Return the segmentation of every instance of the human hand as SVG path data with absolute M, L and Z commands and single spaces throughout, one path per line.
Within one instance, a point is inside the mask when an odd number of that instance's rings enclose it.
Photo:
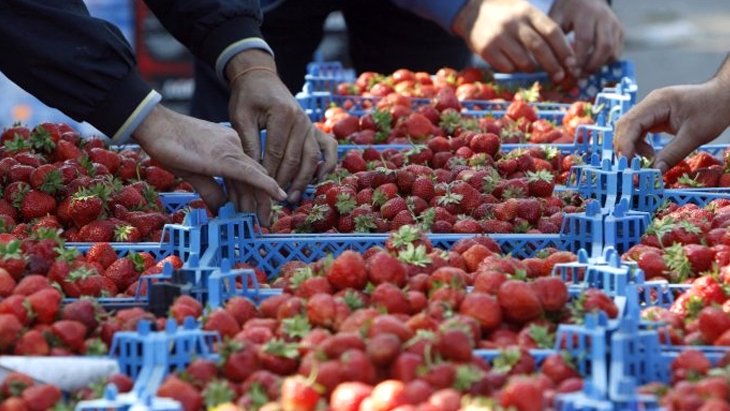
M 560 26 L 525 0 L 469 0 L 454 20 L 453 29 L 455 33 L 462 37 L 470 48 L 497 70 L 507 72 L 519 70 L 528 72 L 535 70 L 535 63 L 542 67 L 556 83 L 562 82 L 568 75 L 574 75 L 577 69 L 575 57 Z
M 229 102 L 230 119 L 233 127 L 240 134 L 244 150 L 247 155 L 257 160 L 261 157 L 259 129 L 267 128 L 267 134 L 263 165 L 269 175 L 275 178 L 278 184 L 288 190 L 288 201 L 293 202 L 299 201 L 303 192 L 316 174 L 321 179 L 335 168 L 337 159 L 337 142 L 331 137 L 326 135 L 314 126 L 288 90 L 275 73 L 274 61 L 267 53 L 257 50 L 249 50 L 238 54 L 226 65 L 226 73 L 231 82 L 231 96 Z M 235 77 L 251 67 L 265 67 L 270 70 L 263 69 L 248 71 L 244 75 Z M 320 164 L 323 152 L 325 160 Z
M 270 219 L 271 209 L 271 199 L 284 200 L 287 194 L 279 187 L 274 179 L 268 176 L 263 166 L 244 154 L 239 137 L 232 129 L 177 113 L 158 104 L 133 134 L 140 146 L 154 159 L 180 177 L 191 183 L 206 203 L 212 209 L 217 209 L 227 200 L 231 200 L 240 210 L 244 202 L 255 202 L 257 206 L 256 211 L 261 222 L 267 226 Z M 223 177 L 228 189 L 228 199 L 218 183 L 214 179 L 215 175 Z
M 624 35 L 623 28 L 617 17 L 605 0 L 556 0 L 549 13 L 549 17 L 555 21 L 566 33 L 573 31 L 575 36 L 574 49 L 578 67 L 581 71 L 575 77 L 594 72 L 607 63 L 618 59 L 622 53 Z
M 685 85 L 669 87 L 653 91 L 641 102 L 619 119 L 616 125 L 614 137 L 614 146 L 618 152 L 630 158 L 636 153 L 649 158 L 654 158 L 654 166 L 664 172 L 675 165 L 699 146 L 713 140 L 730 125 L 730 116 L 727 111 L 730 103 L 730 94 L 716 78 L 698 85 Z M 667 132 L 675 136 L 667 146 L 654 156 L 654 150 L 644 139 L 647 132 Z

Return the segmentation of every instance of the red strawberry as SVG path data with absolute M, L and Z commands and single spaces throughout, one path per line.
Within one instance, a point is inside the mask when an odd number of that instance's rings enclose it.
M 558 277 L 540 277 L 531 283 L 532 288 L 534 289 L 543 308 L 547 311 L 560 311 L 565 307 L 569 299 L 568 289 L 563 281 Z
M 91 263 L 96 262 L 98 263 L 105 269 L 115 261 L 116 261 L 118 257 L 117 254 L 109 243 L 94 243 L 86 254 L 86 260 Z
M 35 316 L 36 322 L 43 324 L 52 324 L 60 310 L 60 305 L 62 298 L 61 294 L 54 288 L 46 288 L 35 293 L 27 297 L 28 305 Z
M 469 146 L 474 152 L 479 153 L 484 153 L 488 154 L 493 157 L 496 155 L 499 150 L 500 146 L 500 137 L 492 133 L 481 133 L 474 136 L 470 141 Z
M 37 330 L 30 330 L 22 334 L 22 335 L 15 345 L 14 352 L 15 355 L 28 356 L 45 356 L 50 354 L 50 347 L 43 334 Z
M 73 352 L 80 352 L 83 346 L 87 331 L 86 327 L 81 323 L 77 321 L 63 320 L 52 323 L 51 330 L 55 336 L 57 336 L 66 347 Z
M 94 330 L 98 327 L 99 323 L 98 317 L 102 314 L 103 310 L 98 309 L 93 301 L 89 299 L 79 299 L 68 304 L 63 307 L 61 315 L 61 319 L 79 322 L 85 325 L 88 330 Z
M 207 318 L 203 327 L 203 329 L 210 331 L 216 331 L 220 334 L 222 338 L 233 338 L 240 330 L 238 323 L 234 317 L 227 311 L 222 309 L 219 309 L 212 312 Z
M 403 382 L 398 380 L 385 380 L 374 387 L 370 395 L 372 411 L 389 411 L 395 409 L 404 404 L 405 404 L 406 400 L 404 393 L 405 387 Z
M 348 171 L 353 174 L 358 172 L 367 170 L 367 164 L 362 157 L 361 153 L 354 151 L 348 151 L 342 161 L 342 167 Z
M 327 278 L 334 288 L 337 290 L 348 288 L 361 289 L 366 285 L 368 277 L 365 266 L 365 262 L 359 253 L 347 250 L 345 251 L 333 261 L 326 275 Z
M 69 206 L 69 215 L 78 229 L 97 219 L 102 214 L 104 205 L 103 201 L 96 195 L 86 190 L 79 190 L 73 197 Z
M 107 150 L 103 148 L 92 148 L 88 150 L 89 156 L 92 162 L 97 163 L 102 165 L 112 174 L 116 173 L 119 167 L 121 160 L 118 154 L 114 152 Z
M 338 385 L 332 393 L 330 399 L 330 406 L 333 411 L 359 411 L 360 405 L 365 398 L 369 397 L 372 391 L 372 386 L 359 382 L 345 382 Z
M 180 402 L 183 407 L 184 411 L 197 411 L 201 409 L 203 405 L 203 396 L 197 391 L 193 385 L 180 379 L 176 376 L 172 375 L 167 377 L 157 391 L 157 395 L 161 397 L 171 398 Z
M 20 336 L 23 325 L 20 322 L 13 314 L 0 314 L 0 352 L 5 352 L 13 346 Z
M 82 227 L 80 229 L 78 234 L 81 241 L 88 242 L 108 242 L 114 240 L 114 233 L 115 227 L 114 223 L 109 220 L 96 220 L 90 222 Z
M 20 208 L 21 215 L 26 219 L 29 220 L 36 218 L 42 217 L 49 214 L 53 214 L 56 208 L 56 202 L 55 198 L 44 192 L 35 190 L 30 190 L 25 196 L 22 201 Z
M 454 89 L 449 87 L 445 87 L 440 89 L 436 95 L 433 100 L 433 104 L 436 109 L 441 112 L 445 110 L 450 108 L 460 112 L 462 106 L 456 96 Z
M 155 166 L 149 166 L 144 169 L 144 177 L 147 182 L 159 191 L 169 191 L 175 183 L 175 176 L 170 172 L 159 167 Z
M 552 196 L 554 188 L 554 177 L 549 171 L 543 170 L 535 172 L 528 172 L 527 175 L 528 187 L 530 196 L 541 197 L 548 197 Z
M 61 189 L 63 184 L 61 175 L 54 165 L 47 164 L 39 167 L 32 172 L 30 176 L 30 183 L 33 188 L 47 193 L 52 194 Z
M 404 210 L 407 211 L 407 204 L 405 199 L 401 197 L 396 197 L 386 201 L 383 205 L 380 210 L 382 217 L 386 219 L 391 220 L 399 213 Z
M 386 282 L 394 284 L 399 287 L 403 287 L 407 279 L 407 271 L 403 264 L 396 258 L 392 256 L 387 252 L 381 251 L 368 258 L 367 263 L 368 278 L 373 284 L 378 285 Z
M 539 411 L 543 409 L 543 393 L 537 383 L 535 378 L 521 376 L 517 376 L 511 378 L 501 392 L 500 403 L 503 407 L 510 407 L 522 411 Z
M 304 377 L 300 376 L 286 377 L 282 382 L 281 391 L 281 406 L 283 411 L 313 411 L 316 407 L 320 399 L 320 394 L 311 382 L 307 381 Z
M 24 400 L 29 411 L 46 411 L 52 409 L 55 404 L 61 400 L 62 394 L 59 388 L 49 384 L 41 384 L 29 387 L 24 390 L 22 394 L 22 399 Z
M 518 323 L 522 323 L 537 318 L 542 314 L 543 310 L 540 300 L 536 292 L 532 289 L 528 283 L 516 280 L 508 280 L 500 286 L 498 293 L 498 300 L 504 314 L 508 318 Z
M 106 268 L 103 274 L 103 276 L 112 280 L 116 286 L 118 290 L 126 290 L 129 285 L 135 282 L 139 277 L 139 273 L 136 268 L 134 262 L 129 258 L 119 258 Z

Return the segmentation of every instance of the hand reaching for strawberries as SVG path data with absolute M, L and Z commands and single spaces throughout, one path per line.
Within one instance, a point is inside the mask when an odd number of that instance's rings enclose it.
M 623 44 L 623 28 L 618 19 L 605 0 L 556 0 L 548 15 L 567 33 L 573 32 L 575 36 L 574 48 L 578 67 L 581 71 L 576 77 L 594 72 L 604 65 L 619 58 Z
M 283 187 L 287 188 L 289 202 L 298 202 L 302 194 L 315 175 L 320 179 L 333 170 L 337 160 L 337 142 L 314 126 L 276 74 L 274 60 L 269 54 L 258 50 L 251 50 L 240 53 L 232 58 L 226 67 L 226 74 L 231 83 L 231 96 L 229 102 L 229 112 L 232 125 L 241 137 L 245 154 L 259 161 L 261 151 L 259 136 L 259 129 L 267 128 L 266 148 L 263 158 L 263 165 L 267 172 Z M 252 66 L 266 69 L 249 70 Z M 325 162 L 319 164 L 323 153 Z
M 242 211 L 256 211 L 262 224 L 268 224 L 271 211 L 271 199 L 284 200 L 287 194 L 279 187 L 274 179 L 268 176 L 264 167 L 244 153 L 239 138 L 233 130 L 219 125 L 180 114 L 158 105 L 133 133 L 142 148 L 154 159 L 180 177 L 191 183 L 211 209 L 218 209 L 227 199 L 222 189 L 212 176 L 220 176 L 225 179 L 228 190 L 228 198 Z
M 654 157 L 654 166 L 664 172 L 676 164 L 699 146 L 710 142 L 722 133 L 730 124 L 730 116 L 727 111 L 730 106 L 730 93 L 727 88 L 730 83 L 730 59 L 726 59 L 724 64 L 712 79 L 700 85 L 683 85 L 664 88 L 653 91 L 641 102 L 618 120 L 614 138 L 614 145 L 619 152 L 629 157 L 637 153 L 646 157 Z M 668 132 L 675 136 L 666 147 L 654 156 L 654 150 L 644 139 L 647 132 Z
M 453 24 L 454 32 L 463 38 L 471 49 L 499 71 L 508 72 L 519 70 L 529 72 L 536 68 L 535 62 L 546 71 L 554 82 L 559 83 L 569 75 L 577 75 L 576 59 L 559 25 L 525 0 L 470 0 L 457 15 Z

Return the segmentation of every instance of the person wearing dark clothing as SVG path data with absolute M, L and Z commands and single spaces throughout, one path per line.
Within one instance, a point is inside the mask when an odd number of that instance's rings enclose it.
M 270 208 L 270 197 L 280 200 L 286 197 L 279 186 L 289 187 L 289 197 L 303 190 L 316 172 L 321 150 L 325 151 L 326 164 L 319 168 L 320 175 L 333 168 L 336 160 L 336 144 L 314 127 L 278 78 L 271 49 L 263 39 L 259 27 L 262 15 L 257 0 L 202 0 L 183 2 L 171 0 L 148 0 L 147 4 L 166 28 L 198 58 L 214 71 L 218 79 L 229 84 L 235 128 L 240 137 L 232 130 L 175 113 L 159 105 L 161 96 L 142 80 L 137 69 L 133 51 L 116 26 L 91 16 L 81 0 L 7 0 L 0 3 L 0 72 L 48 105 L 59 109 L 77 121 L 87 121 L 109 136 L 115 144 L 126 143 L 132 135 L 151 156 L 189 180 L 211 205 L 219 206 L 227 198 L 212 176 L 226 177 L 227 197 L 243 210 L 257 211 L 266 223 Z M 270 129 L 262 166 L 258 134 L 261 127 Z

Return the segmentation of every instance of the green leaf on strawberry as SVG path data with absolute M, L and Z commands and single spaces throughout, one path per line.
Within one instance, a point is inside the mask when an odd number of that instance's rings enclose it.
M 298 315 L 293 317 L 282 320 L 282 324 L 286 335 L 292 338 L 297 338 L 301 339 L 307 336 L 311 330 L 311 326 L 307 317 L 303 315 Z

